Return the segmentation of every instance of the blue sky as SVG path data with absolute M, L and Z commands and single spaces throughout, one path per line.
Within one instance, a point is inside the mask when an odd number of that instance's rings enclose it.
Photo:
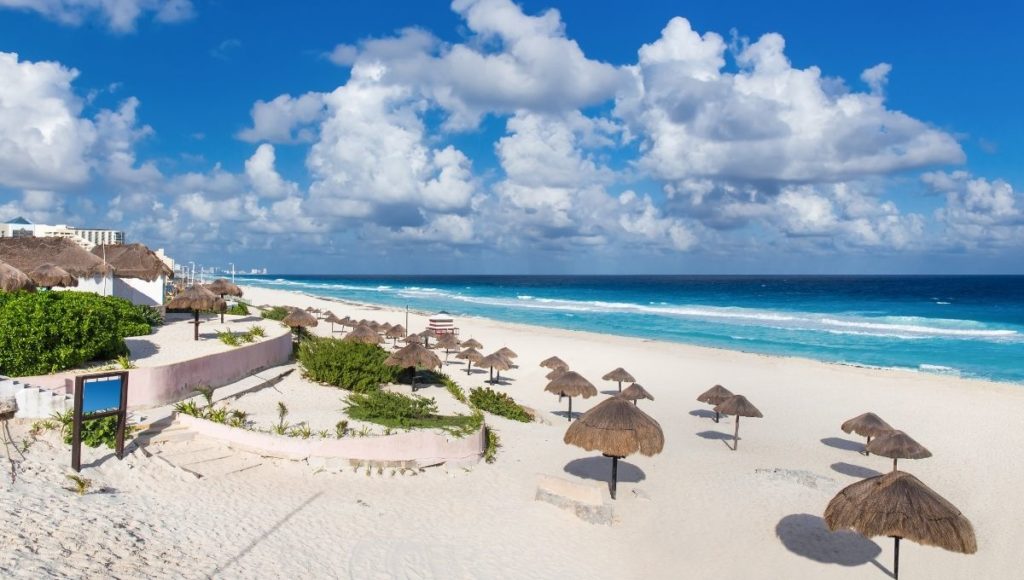
M 0 0 L 0 220 L 22 214 L 33 221 L 126 229 L 129 238 L 166 249 L 180 260 L 300 273 L 925 273 L 1021 273 L 1024 244 L 1024 117 L 1019 112 L 1024 52 L 1012 28 L 1024 13 L 1015 3 L 905 5 L 879 2 L 842 6 L 818 2 L 680 3 L 550 2 L 491 0 L 440 2 L 264 3 L 132 0 L 113 5 L 91 0 Z

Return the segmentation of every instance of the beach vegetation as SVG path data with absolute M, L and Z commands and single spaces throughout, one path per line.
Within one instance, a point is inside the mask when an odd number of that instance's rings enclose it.
M 348 427 L 349 423 L 347 420 L 341 420 L 336 423 L 335 428 L 335 434 L 338 439 L 344 438 L 348 431 Z
M 237 302 L 227 309 L 226 314 L 233 315 L 249 315 L 250 312 L 246 304 L 241 302 Z
M 530 422 L 534 419 L 525 409 L 505 393 L 488 388 L 474 388 L 470 390 L 469 400 L 474 407 L 486 412 L 522 422 Z
M 136 366 L 130 359 L 129 355 L 125 354 L 117 356 L 117 364 L 123 369 L 127 370 L 136 368 Z
M 224 331 L 217 331 L 217 336 L 220 341 L 225 344 L 231 346 L 237 346 L 240 344 L 239 335 L 236 334 L 228 330 Z
M 380 385 L 393 382 L 399 369 L 385 364 L 388 354 L 380 346 L 329 338 L 311 338 L 300 343 L 297 355 L 303 370 L 303 376 L 314 381 L 361 393 L 379 390 Z
M 212 408 L 213 407 L 207 409 L 204 418 L 213 422 L 221 424 L 227 424 L 229 417 L 229 411 L 226 407 Z
M 202 396 L 206 403 L 206 407 L 209 408 L 213 406 L 213 396 L 214 392 L 213 388 L 207 385 L 203 385 L 195 388 L 193 391 Z
M 436 402 L 431 398 L 404 395 L 385 391 L 372 391 L 365 393 L 355 393 L 349 396 L 346 411 L 351 418 L 374 423 L 387 427 L 407 429 L 418 428 L 437 428 L 456 433 L 460 433 L 473 425 L 478 425 L 477 419 L 473 416 L 460 415 L 448 416 L 438 414 Z
M 287 434 L 291 437 L 296 437 L 304 439 L 307 439 L 311 437 L 313 433 L 310 427 L 307 423 L 303 422 L 289 429 Z
M 465 391 L 452 379 L 448 375 L 441 373 L 435 373 L 439 381 L 443 384 L 446 389 L 455 399 L 464 404 L 469 404 Z
M 257 325 L 254 325 L 247 331 L 250 336 L 260 338 L 265 337 L 266 333 L 265 329 L 261 326 Z
M 36 420 L 31 425 L 29 435 L 33 437 L 36 437 L 45 432 L 58 429 L 60 427 L 60 423 L 52 419 Z
M 284 306 L 274 306 L 270 308 L 262 311 L 261 316 L 266 319 L 280 321 L 284 319 L 289 314 L 290 310 Z
M 175 412 L 199 418 L 203 418 L 204 414 L 203 410 L 195 401 L 189 400 L 179 402 L 174 405 L 173 409 Z
M 96 448 L 102 445 L 110 449 L 116 448 L 117 419 L 115 415 L 94 419 L 83 419 L 81 433 L 82 443 L 91 448 Z M 60 432 L 64 443 L 70 445 L 73 437 L 73 412 L 69 411 L 52 415 L 51 420 L 60 423 Z M 128 439 L 137 429 L 131 425 L 125 425 L 125 438 Z
M 93 484 L 92 480 L 80 475 L 74 474 L 70 474 L 65 477 L 72 482 L 72 486 L 71 491 L 75 492 L 80 496 L 85 495 L 91 488 Z
M 129 353 L 124 338 L 150 334 L 152 318 L 149 309 L 140 308 L 125 299 L 82 292 L 41 292 L 33 293 L 18 292 L 14 293 L 0 293 L 0 375 L 21 376 L 53 373 L 80 366 L 91 360 L 107 360 Z
M 501 446 L 500 438 L 496 431 L 490 428 L 486 430 L 487 439 L 485 451 L 483 456 L 486 463 L 494 463 L 496 460 L 498 450 Z

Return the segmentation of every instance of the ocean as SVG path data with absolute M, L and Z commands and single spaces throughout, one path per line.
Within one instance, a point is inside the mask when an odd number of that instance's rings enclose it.
M 1024 383 L 1024 276 L 395 276 L 288 276 L 238 276 L 239 283 L 429 312 L 446 311 L 453 315 L 470 315 L 536 325 L 663 340 L 766 354 L 798 356 L 831 362 Z

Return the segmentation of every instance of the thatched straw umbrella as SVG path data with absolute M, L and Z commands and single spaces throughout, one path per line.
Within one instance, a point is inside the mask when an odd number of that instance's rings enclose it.
M 191 309 L 194 314 L 194 340 L 199 341 L 199 310 L 220 312 L 226 308 L 226 302 L 208 290 L 199 285 L 192 285 L 174 297 L 167 303 L 166 308 L 174 310 L 181 309 Z
M 393 366 L 397 366 L 405 368 L 412 367 L 412 390 L 416 391 L 416 367 L 431 369 L 435 369 L 441 366 L 441 362 L 438 356 L 421 345 L 416 343 L 410 343 L 405 347 L 393 353 L 385 360 L 385 364 Z
M 824 515 L 825 522 L 830 530 L 850 528 L 867 537 L 888 536 L 894 538 L 894 558 L 893 577 L 898 579 L 900 540 L 905 538 L 923 545 L 933 546 L 960 553 L 971 554 L 977 552 L 977 544 L 972 524 L 956 507 L 908 472 L 894 471 L 889 473 L 865 479 L 844 488 L 829 502 Z
M 243 291 L 238 286 L 226 279 L 222 278 L 218 278 L 205 286 L 207 290 L 219 296 L 223 299 L 225 295 L 229 295 L 237 297 L 241 297 L 243 295 Z M 222 311 L 221 316 L 221 322 L 224 323 L 224 314 Z
M 301 328 L 317 327 L 318 323 L 316 317 L 306 311 L 295 309 L 283 318 L 281 322 L 292 328 L 297 336 L 301 335 Z
M 387 333 L 393 326 L 392 324 L 385 322 L 381 324 L 377 330 L 386 337 Z
M 723 386 L 717 384 L 697 397 L 697 401 L 716 406 L 735 395 Z M 720 418 L 720 414 L 716 409 L 714 421 L 718 423 Z
M 472 338 L 469 339 L 460 343 L 463 348 L 473 348 L 479 350 L 483 348 L 483 345 L 478 341 Z
M 47 263 L 39 266 L 27 274 L 38 287 L 50 289 L 54 287 L 78 287 L 78 279 L 59 266 Z
M 332 336 L 335 331 L 333 326 L 336 324 L 342 324 L 342 319 L 338 318 L 334 313 L 328 312 L 324 319 L 327 323 L 328 321 L 331 325 L 331 330 Z
M 639 399 L 648 399 L 653 401 L 654 397 L 643 387 L 637 383 L 633 383 L 618 395 L 619 396 L 628 401 L 632 401 L 635 406 Z
M 490 369 L 490 379 L 488 382 L 495 384 L 494 370 L 498 369 L 498 378 L 500 381 L 500 370 L 508 370 L 510 366 L 507 359 L 495 352 L 482 358 L 476 362 L 478 367 Z
M 841 430 L 847 434 L 854 432 L 867 438 L 866 445 L 871 443 L 872 437 L 876 437 L 886 432 L 893 430 L 891 426 L 875 414 L 871 412 L 867 412 L 844 422 L 841 426 Z M 865 454 L 871 454 L 865 448 Z
M 628 382 L 632 383 L 635 382 L 635 378 L 623 368 L 619 367 L 602 376 L 602 380 L 611 381 L 617 381 L 618 385 L 618 391 L 622 392 L 622 382 Z
M 866 450 L 877 455 L 893 459 L 893 471 L 897 471 L 897 459 L 919 459 L 931 457 L 932 453 L 922 445 L 901 430 L 891 430 L 878 436 L 866 446 Z
M 569 370 L 569 365 L 557 356 L 553 356 L 548 358 L 541 362 L 539 366 L 543 368 L 547 368 L 553 370 L 560 368 L 564 370 Z
M 550 381 L 554 379 L 568 371 L 570 369 L 564 368 L 555 368 L 545 375 L 545 378 Z
M 510 361 L 518 357 L 517 353 L 516 353 L 507 347 L 503 347 L 497 350 L 496 353 L 504 357 Z
M 430 329 L 426 329 L 417 334 L 423 341 L 425 348 L 431 348 L 429 341 L 431 337 L 436 338 L 437 336 L 434 331 Z
M 484 358 L 482 354 L 474 348 L 468 348 L 457 354 L 456 354 L 455 358 L 467 361 L 466 373 L 470 375 L 471 369 L 471 365 L 478 362 Z
M 382 341 L 381 337 L 369 327 L 364 325 L 356 325 L 343 339 L 344 341 L 359 342 L 370 344 L 380 344 Z
M 445 352 L 445 362 L 446 362 L 451 351 L 458 350 L 460 343 L 454 334 L 447 333 L 442 335 L 438 338 L 436 346 L 444 348 Z
M 739 421 L 741 416 L 759 418 L 763 417 L 762 413 L 742 395 L 734 395 L 716 406 L 714 410 L 720 413 L 735 416 L 734 445 L 732 449 L 735 451 L 738 447 L 738 437 Z
M 564 371 L 556 377 L 545 387 L 545 391 L 569 397 L 568 408 L 568 420 L 572 422 L 572 397 L 579 396 L 585 399 L 598 394 L 595 386 L 582 376 L 574 371 Z
M 35 283 L 25 274 L 21 271 L 5 262 L 0 261 L 0 290 L 7 292 L 26 291 L 31 292 L 35 291 Z
M 661 452 L 664 446 L 664 435 L 658 422 L 621 397 L 611 397 L 597 405 L 571 424 L 564 436 L 564 443 L 575 445 L 589 451 L 597 450 L 612 458 L 612 478 L 610 489 L 612 499 L 616 499 L 617 475 L 617 464 L 619 459 L 638 452 L 649 457 Z M 597 390 L 591 384 L 591 389 Z
M 392 327 L 385 333 L 385 337 L 393 339 L 393 345 L 397 347 L 397 340 L 405 335 L 406 331 L 404 327 L 400 324 L 399 324 Z
M 400 341 L 407 344 L 414 343 L 422 344 L 423 340 L 417 334 L 413 334 L 407 336 Z
M 341 319 L 340 323 L 343 330 L 347 327 L 354 327 L 356 324 L 354 320 L 348 316 L 346 316 Z

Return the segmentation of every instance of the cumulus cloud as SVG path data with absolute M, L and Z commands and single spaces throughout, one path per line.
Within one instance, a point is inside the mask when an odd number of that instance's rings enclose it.
M 240 131 L 237 137 L 248 142 L 258 142 L 265 141 L 276 143 L 312 142 L 315 137 L 314 124 L 323 118 L 324 110 L 324 97 L 322 93 L 311 92 L 300 96 L 281 95 L 269 102 L 257 101 L 253 106 L 251 112 L 253 126 Z
M 154 19 L 160 22 L 173 23 L 189 19 L 195 14 L 190 0 L 0 0 L 0 8 L 16 9 L 33 11 L 65 25 L 79 26 L 91 18 L 99 18 L 112 30 L 119 33 L 124 33 L 133 31 L 139 18 L 146 13 L 152 13 Z
M 274 147 L 269 144 L 261 144 L 256 151 L 245 163 L 245 173 L 254 191 L 262 197 L 273 198 L 279 198 L 296 195 L 298 191 L 297 184 L 284 180 L 275 168 L 276 157 Z
M 1011 184 L 1003 180 L 992 180 L 973 176 L 964 170 L 950 173 L 933 172 L 922 175 L 922 181 L 934 191 L 945 195 L 946 205 L 936 211 L 936 217 L 946 228 L 947 244 L 966 248 L 1019 246 L 1024 244 L 1024 193 L 1015 190 Z

